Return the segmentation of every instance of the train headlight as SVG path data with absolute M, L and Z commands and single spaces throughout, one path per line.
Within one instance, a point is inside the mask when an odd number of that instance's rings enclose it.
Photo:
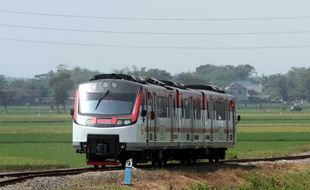
M 127 119 L 128 120 L 124 120 L 124 124 L 127 125 L 131 123 L 131 120 Z
M 130 119 L 121 119 L 116 121 L 118 122 L 115 124 L 120 125 L 128 125 L 132 122 L 131 121 Z
M 87 119 L 85 123 L 86 125 L 91 126 L 92 124 L 92 119 Z

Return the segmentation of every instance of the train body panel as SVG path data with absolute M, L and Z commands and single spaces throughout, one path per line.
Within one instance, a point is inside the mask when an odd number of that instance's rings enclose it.
M 213 159 L 224 158 L 226 148 L 235 146 L 236 138 L 236 118 L 234 97 L 228 94 L 205 89 L 200 87 L 186 88 L 161 83 L 153 79 L 146 82 L 137 81 L 126 75 L 103 75 L 97 79 L 81 84 L 78 88 L 76 94 L 75 108 L 73 116 L 73 144 L 77 152 L 86 153 L 88 161 L 104 161 L 108 159 L 118 160 L 122 162 L 129 157 L 134 157 L 137 161 L 146 160 L 156 161 L 161 160 L 190 158 L 193 159 L 197 157 Z

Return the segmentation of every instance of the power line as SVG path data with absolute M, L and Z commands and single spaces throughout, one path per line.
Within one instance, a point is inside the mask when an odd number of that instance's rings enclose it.
M 15 38 L 0 38 L 1 41 L 19 42 L 22 43 L 44 44 L 55 45 L 74 46 L 95 47 L 117 48 L 122 48 L 143 49 L 165 49 L 186 50 L 239 50 L 260 49 L 287 49 L 306 48 L 310 48 L 310 45 L 297 45 L 275 46 L 233 46 L 229 47 L 219 46 L 215 47 L 191 46 L 146 46 L 130 45 L 126 45 L 104 44 L 98 44 L 86 43 L 66 42 L 38 40 L 17 39 Z
M 80 32 L 95 33 L 99 33 L 120 34 L 126 34 L 147 35 L 213 35 L 213 36 L 217 35 L 221 36 L 226 35 L 272 35 L 293 34 L 309 34 L 310 32 L 310 31 L 306 30 L 296 31 L 285 31 L 265 32 L 220 32 L 222 33 L 216 32 L 152 32 L 132 31 L 125 31 L 105 30 L 90 30 L 82 29 L 62 28 L 48 27 L 34 26 L 22 25 L 4 24 L 0 23 L 0 27 L 19 28 L 27 29 L 44 30 L 60 31 L 73 32 Z
M 12 14 L 32 15 L 43 16 L 63 17 L 74 18 L 78 18 L 97 19 L 118 20 L 131 20 L 152 21 L 253 21 L 258 20 L 256 21 L 263 20 L 287 20 L 306 19 L 310 19 L 310 16 L 297 16 L 269 17 L 244 17 L 222 18 L 166 18 L 144 17 L 124 17 L 102 16 L 80 15 L 64 14 L 48 13 L 36 12 L 18 11 L 10 10 L 6 10 L 0 9 L 0 12 Z

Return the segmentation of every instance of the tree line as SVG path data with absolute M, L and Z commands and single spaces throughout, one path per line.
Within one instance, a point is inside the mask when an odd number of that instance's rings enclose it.
M 174 75 L 165 70 L 154 68 L 149 69 L 145 67 L 139 68 L 134 66 L 112 71 L 115 73 L 120 73 L 139 76 L 146 76 L 155 78 L 159 80 L 168 80 L 180 82 L 184 84 L 214 84 L 224 88 L 227 85 L 235 81 L 243 81 L 247 80 L 261 84 L 264 88 L 263 94 L 269 95 L 274 99 L 280 99 L 284 101 L 290 102 L 298 100 L 306 100 L 310 101 L 310 68 L 303 68 L 292 67 L 286 74 L 275 74 L 258 76 L 253 66 L 249 65 L 240 65 L 236 66 L 228 65 L 218 66 L 210 64 L 198 66 L 193 72 L 183 72 Z M 10 78 L 0 74 L 0 103 L 6 108 L 14 96 L 14 92 L 7 90 L 16 88 L 23 89 L 40 89 L 44 96 L 52 98 L 55 100 L 57 110 L 59 111 L 59 105 L 63 105 L 65 111 L 65 101 L 68 97 L 68 92 L 74 90 L 76 86 L 80 83 L 88 80 L 101 72 L 97 71 L 94 71 L 83 68 L 77 67 L 69 69 L 64 65 L 59 65 L 55 71 L 50 71 L 46 74 L 38 75 L 32 78 L 23 79 L 19 78 Z

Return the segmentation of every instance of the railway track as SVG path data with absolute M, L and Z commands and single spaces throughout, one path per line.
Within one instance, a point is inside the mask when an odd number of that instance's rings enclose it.
M 307 155 L 288 156 L 277 157 L 261 158 L 245 159 L 240 159 L 224 160 L 219 163 L 240 163 L 253 162 L 257 162 L 268 161 L 272 162 L 272 161 L 289 160 L 295 160 L 306 159 L 310 158 L 310 155 L 307 154 Z
M 83 168 L 63 169 L 54 170 L 42 171 L 24 172 L 4 173 L 0 174 L 0 187 L 17 183 L 22 182 L 22 181 L 38 177 L 45 177 L 60 176 L 71 175 L 75 175 L 88 172 L 105 171 L 109 171 L 117 169 L 120 169 L 120 167 L 109 167 L 107 168 L 96 169 L 92 168 Z M 5 177 L 10 179 L 2 180 L 1 182 L 1 178 L 5 178 Z
M 90 168 L 84 168 L 66 169 L 52 170 L 44 171 L 22 172 L 8 173 L 4 173 L 0 174 L 0 187 L 17 183 L 30 179 L 38 177 L 49 177 L 56 176 L 75 175 L 88 172 L 105 171 L 119 170 L 122 167 L 109 167 L 105 168 L 98 169 Z M 240 163 L 255 162 L 268 161 L 291 160 L 295 160 L 306 159 L 310 158 L 310 155 L 301 155 L 297 156 L 293 156 L 275 157 L 267 158 L 245 159 L 237 159 L 220 161 L 219 163 Z M 140 167 L 139 165 L 139 168 L 153 168 L 149 165 L 143 165 Z M 174 164 L 170 165 L 169 163 L 168 167 L 173 165 L 176 166 L 180 166 L 180 164 Z M 3 180 L 1 181 L 2 178 L 11 178 L 9 179 Z

